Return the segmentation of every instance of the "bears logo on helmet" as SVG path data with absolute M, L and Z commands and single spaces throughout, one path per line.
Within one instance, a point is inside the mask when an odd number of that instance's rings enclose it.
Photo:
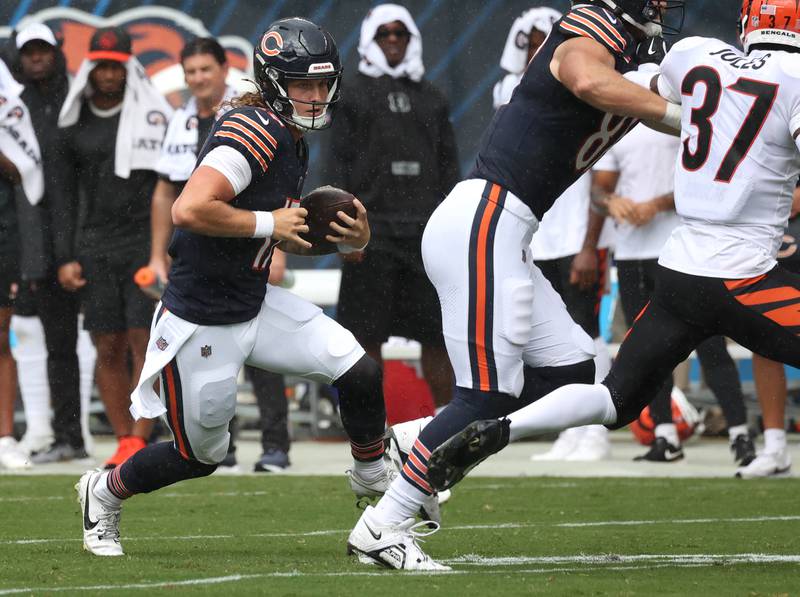
M 740 13 L 739 26 L 739 34 L 745 52 L 749 52 L 752 46 L 760 44 L 772 44 L 785 45 L 800 48 L 800 12 L 796 0 L 744 0 Z
M 340 96 L 342 68 L 337 46 L 331 34 L 310 21 L 300 18 L 290 18 L 277 21 L 270 25 L 254 49 L 253 63 L 257 85 L 266 104 L 286 123 L 304 131 L 311 131 L 327 128 L 331 125 L 335 105 Z M 328 94 L 324 102 L 309 102 L 315 109 L 312 116 L 300 116 L 295 108 L 297 101 L 287 95 L 287 81 L 298 79 L 323 79 L 327 82 Z

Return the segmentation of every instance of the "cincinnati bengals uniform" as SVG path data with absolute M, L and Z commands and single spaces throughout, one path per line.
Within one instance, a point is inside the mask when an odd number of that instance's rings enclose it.
M 659 92 L 666 100 L 683 103 L 682 148 L 676 163 L 675 204 L 681 222 L 668 239 L 659 258 L 660 267 L 654 295 L 631 331 L 606 382 L 621 414 L 616 426 L 627 424 L 641 410 L 659 380 L 704 339 L 715 334 L 725 335 L 765 357 L 800 367 L 800 277 L 778 266 L 776 259 L 791 208 L 792 195 L 800 168 L 800 155 L 794 134 L 800 127 L 800 72 L 794 52 L 754 49 L 747 54 L 719 40 L 695 37 L 680 41 L 666 56 L 658 82 Z

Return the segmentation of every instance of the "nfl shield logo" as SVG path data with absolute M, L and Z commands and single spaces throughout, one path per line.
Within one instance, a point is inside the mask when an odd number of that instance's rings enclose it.
M 167 341 L 165 340 L 163 336 L 157 339 L 155 343 L 158 349 L 162 351 L 166 350 L 166 349 L 169 345 Z
M 205 345 L 207 346 L 202 346 L 200 350 L 201 357 L 206 358 L 210 357 L 212 353 L 212 347 L 209 345 Z

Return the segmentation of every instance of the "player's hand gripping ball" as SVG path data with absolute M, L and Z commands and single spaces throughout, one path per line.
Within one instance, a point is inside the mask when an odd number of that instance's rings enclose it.
M 309 228 L 308 232 L 300 235 L 306 240 L 313 244 L 309 252 L 315 255 L 329 254 L 337 251 L 337 245 L 325 239 L 326 235 L 338 236 L 330 226 L 331 221 L 346 226 L 336 213 L 340 211 L 355 219 L 357 215 L 357 211 L 353 201 L 355 197 L 349 192 L 330 186 L 324 186 L 312 191 L 301 200 L 300 205 L 308 211 L 305 222 Z

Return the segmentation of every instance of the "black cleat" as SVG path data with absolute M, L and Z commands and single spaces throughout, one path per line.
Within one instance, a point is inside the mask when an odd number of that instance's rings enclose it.
M 730 449 L 734 454 L 734 462 L 741 467 L 747 467 L 756 457 L 756 453 L 753 441 L 749 434 L 742 434 L 737 436 L 730 445 Z
M 635 457 L 634 461 L 670 462 L 674 462 L 683 459 L 684 455 L 681 446 L 675 446 L 669 443 L 666 438 L 661 437 L 657 437 L 651 446 L 649 451 L 643 455 Z
M 510 424 L 507 419 L 490 419 L 473 422 L 462 431 L 447 440 L 433 451 L 428 462 L 427 478 L 432 488 L 438 491 L 443 491 L 450 488 L 460 481 L 471 470 L 488 457 L 504 448 L 509 442 L 509 432 Z

